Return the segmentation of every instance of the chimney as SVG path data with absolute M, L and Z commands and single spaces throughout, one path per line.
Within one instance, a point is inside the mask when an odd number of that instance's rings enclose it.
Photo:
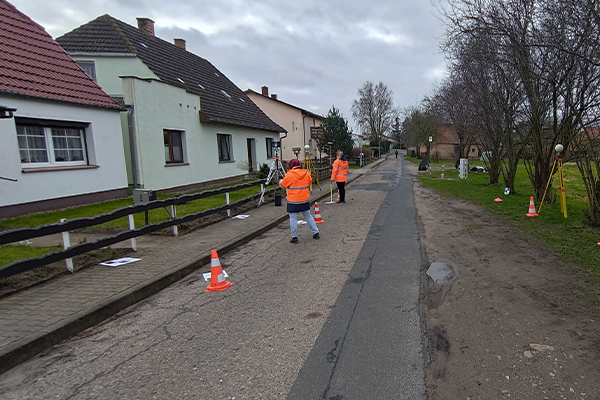
M 138 28 L 153 36 L 155 36 L 154 27 L 154 21 L 148 18 L 142 18 L 138 17 L 137 20 L 138 24 Z
M 185 50 L 186 48 L 186 41 L 183 39 L 179 38 L 175 38 L 174 41 L 175 46 L 176 46 Z
M 277 94 L 271 94 L 271 98 L 275 100 L 277 100 Z
M 263 96 L 267 96 L 268 98 L 268 88 L 267 86 L 263 86 L 262 89 L 262 94 Z

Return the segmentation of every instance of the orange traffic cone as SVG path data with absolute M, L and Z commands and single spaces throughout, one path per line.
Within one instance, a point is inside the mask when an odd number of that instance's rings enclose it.
M 526 215 L 529 217 L 538 216 L 538 214 L 536 212 L 533 197 L 532 195 L 530 198 L 529 212 Z
M 314 217 L 315 223 L 320 224 L 318 223 L 323 223 L 324 221 L 321 217 L 321 216 L 318 204 L 319 203 L 315 202 L 315 219 Z
M 206 292 L 222 291 L 226 289 L 233 284 L 225 279 L 221 265 L 216 250 L 212 250 L 211 255 L 211 278 L 210 283 L 205 291 Z

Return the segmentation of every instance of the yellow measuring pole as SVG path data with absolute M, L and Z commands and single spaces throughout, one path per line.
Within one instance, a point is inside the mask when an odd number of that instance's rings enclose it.
M 320 191 L 321 187 L 318 179 L 318 175 L 317 175 L 309 153 L 307 152 L 306 152 L 302 167 L 308 170 L 310 174 L 315 176 L 315 178 L 316 182 L 319 187 Z M 310 189 L 312 192 L 312 185 L 311 183 Z

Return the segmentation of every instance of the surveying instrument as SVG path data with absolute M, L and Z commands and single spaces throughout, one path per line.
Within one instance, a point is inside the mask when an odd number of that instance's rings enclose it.
M 309 151 L 310 146 L 305 144 L 304 149 L 305 147 L 305 157 L 302 166 L 302 168 L 306 169 L 312 175 L 314 175 L 316 183 L 321 191 L 321 187 L 319 182 L 317 173 L 316 172 L 310 156 Z M 311 182 L 310 189 L 312 192 L 312 184 Z
M 545 191 L 538 211 L 538 215 L 541 211 L 541 208 L 543 204 L 546 194 L 556 168 L 558 174 L 559 184 L 559 191 L 561 206 L 561 212 L 567 219 L 566 196 L 564 184 L 563 166 L 562 159 L 560 155 L 564 148 L 561 144 L 557 144 L 555 148 L 557 155 L 555 159 Z
M 277 190 L 279 183 L 280 178 L 284 178 L 286 173 L 284 168 L 279 157 L 279 149 L 281 146 L 281 141 L 272 143 L 275 150 L 275 156 L 270 168 L 268 175 L 264 184 L 260 185 L 262 186 L 261 195 L 257 207 L 259 207 L 264 200 L 265 187 L 269 185 L 274 177 L 275 179 L 275 195 L 277 195 Z

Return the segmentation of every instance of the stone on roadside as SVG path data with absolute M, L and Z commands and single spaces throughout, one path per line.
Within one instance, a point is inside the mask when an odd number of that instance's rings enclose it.
M 543 352 L 544 351 L 553 351 L 554 349 L 554 347 L 553 346 L 537 344 L 530 344 L 529 347 L 534 350 L 537 351 Z

